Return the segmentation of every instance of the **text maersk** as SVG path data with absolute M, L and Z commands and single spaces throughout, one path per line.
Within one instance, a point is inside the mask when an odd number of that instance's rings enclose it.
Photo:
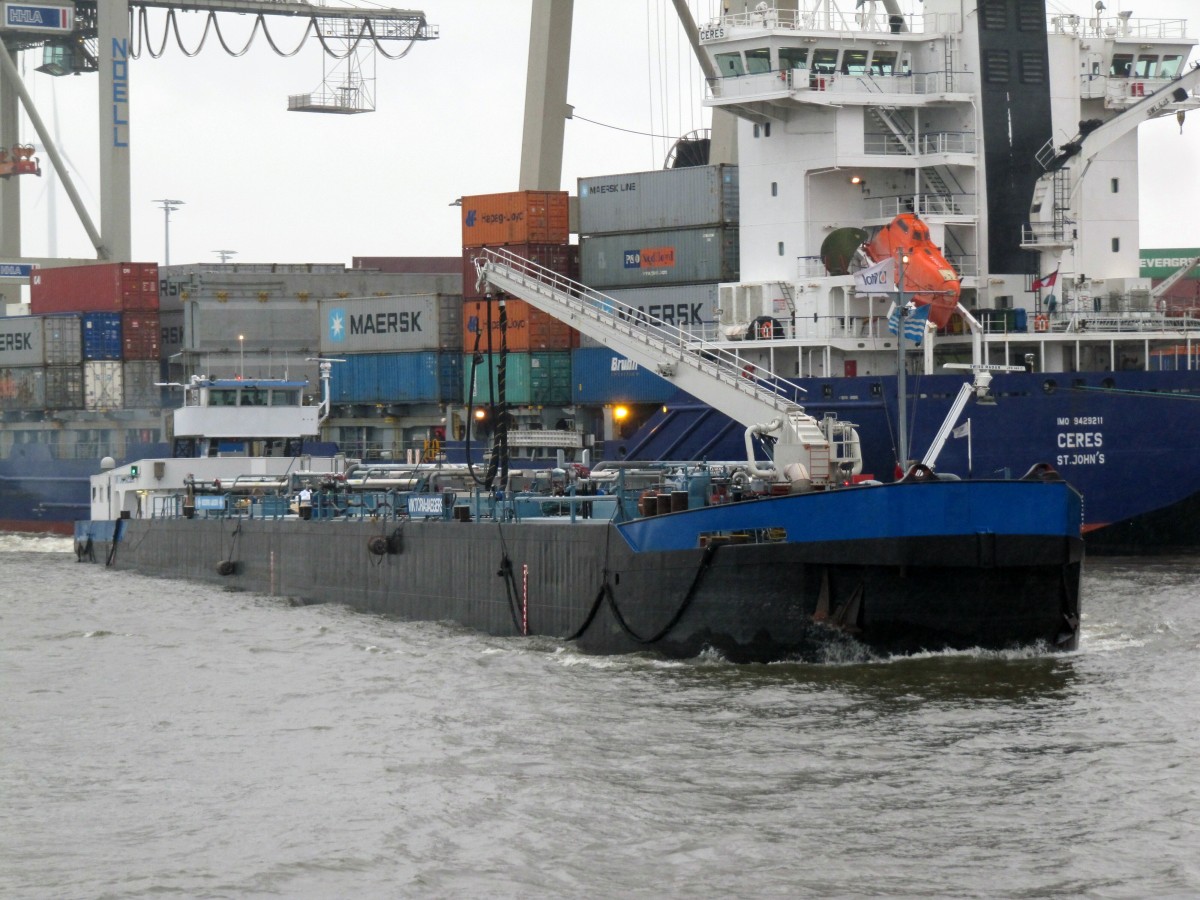
M 350 335 L 424 332 L 420 322 L 421 311 L 406 311 L 395 313 L 361 314 L 348 316 Z
M 21 333 L 10 333 L 0 334 L 0 352 L 32 351 L 32 332 L 25 332 Z

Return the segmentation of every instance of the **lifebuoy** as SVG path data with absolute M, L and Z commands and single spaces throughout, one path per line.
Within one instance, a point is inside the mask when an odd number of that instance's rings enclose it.
M 1035 332 L 1046 332 L 1048 329 L 1048 317 L 1042 313 L 1035 316 L 1034 322 Z
M 768 320 L 763 320 L 759 326 L 759 335 L 761 340 L 769 340 L 772 338 L 773 330 L 772 323 Z
M 742 377 L 749 379 L 754 378 L 755 376 L 756 367 L 752 364 L 747 363 L 743 368 L 741 373 Z

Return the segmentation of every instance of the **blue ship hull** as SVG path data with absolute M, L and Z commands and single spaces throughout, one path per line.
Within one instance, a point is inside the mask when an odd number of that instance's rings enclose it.
M 1084 495 L 1084 532 L 1090 552 L 1131 553 L 1182 552 L 1200 550 L 1200 468 L 1194 462 L 1200 442 L 1200 372 L 1177 372 L 1017 373 L 996 376 L 991 386 L 996 405 L 969 404 L 961 420 L 971 419 L 970 466 L 968 470 L 968 439 L 948 439 L 936 465 L 939 472 L 979 478 L 1018 477 L 1036 463 L 1047 462 Z M 806 392 L 801 401 L 817 419 L 828 412 L 860 425 L 865 472 L 885 481 L 893 479 L 896 463 L 894 439 L 897 429 L 895 378 L 865 377 L 795 380 Z M 744 427 L 681 393 L 624 443 L 628 459 L 736 459 L 744 457 Z M 909 378 L 911 454 L 918 459 L 931 444 L 963 381 L 961 376 L 944 375 Z

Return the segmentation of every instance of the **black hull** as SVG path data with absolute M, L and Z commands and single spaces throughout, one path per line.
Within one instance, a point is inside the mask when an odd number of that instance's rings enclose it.
M 384 529 L 378 523 L 229 520 L 127 520 L 111 562 L 116 568 L 195 580 L 311 602 L 341 602 L 359 610 L 411 620 L 450 621 L 499 637 L 526 634 L 576 640 L 581 650 L 598 655 L 647 651 L 687 659 L 712 648 L 734 663 L 828 658 L 828 649 L 851 638 L 881 654 L 978 647 L 1000 649 L 1039 644 L 1066 650 L 1076 647 L 1082 544 L 1080 540 L 989 536 L 913 540 L 741 545 L 648 553 L 634 553 L 613 525 L 541 522 L 499 525 L 414 521 Z M 110 545 L 96 541 L 92 554 L 101 564 L 109 558 Z M 381 537 L 392 537 L 387 553 L 382 551 Z

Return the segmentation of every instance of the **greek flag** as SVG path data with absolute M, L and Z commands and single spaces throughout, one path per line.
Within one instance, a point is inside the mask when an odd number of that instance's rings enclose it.
M 908 303 L 904 325 L 904 336 L 915 344 L 920 345 L 926 330 L 930 309 L 929 304 L 916 307 Z M 888 317 L 888 327 L 892 334 L 897 334 L 899 318 L 899 309 L 894 303 Z

